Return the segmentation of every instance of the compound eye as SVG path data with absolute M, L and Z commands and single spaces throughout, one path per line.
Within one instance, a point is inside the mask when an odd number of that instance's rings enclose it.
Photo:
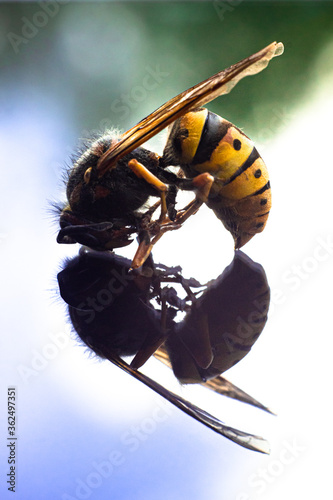
M 240 140 L 238 139 L 234 139 L 233 144 L 234 149 L 237 151 L 239 151 L 241 149 L 241 145 L 242 145 Z
M 90 167 L 85 171 L 84 176 L 83 178 L 85 183 L 88 184 L 90 180 L 91 177 L 92 167 Z

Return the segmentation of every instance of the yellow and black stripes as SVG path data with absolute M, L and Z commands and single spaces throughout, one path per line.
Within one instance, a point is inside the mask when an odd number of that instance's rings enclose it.
M 267 169 L 262 159 L 256 149 L 253 148 L 249 156 L 245 162 L 230 176 L 228 180 L 224 181 L 223 185 L 220 190 L 221 196 L 231 199 L 240 200 L 247 196 L 251 196 L 252 195 L 266 185 L 269 179 Z
M 253 147 L 252 151 L 246 160 L 236 171 L 229 179 L 225 184 L 229 184 L 254 164 L 258 158 L 260 158 L 259 154 L 255 147 Z M 261 174 L 261 172 L 260 170 L 254 174 L 257 179 Z
M 215 180 L 211 190 L 207 204 L 221 220 L 234 237 L 236 248 L 240 248 L 255 234 L 263 230 L 271 207 L 271 197 L 269 179 L 267 169 L 257 150 L 250 139 L 240 130 L 231 123 L 215 114 L 203 108 L 199 108 L 188 113 L 174 123 L 169 134 L 168 141 L 163 154 L 163 160 L 166 165 L 179 165 L 187 176 L 192 179 L 203 172 L 207 172 L 214 176 Z
M 212 156 L 214 152 L 223 138 L 227 133 L 229 128 L 232 124 L 213 113 L 209 112 L 205 109 L 201 109 L 201 113 L 206 115 L 205 118 L 204 126 L 202 127 L 200 139 L 194 156 L 191 163 L 193 165 L 199 165 L 207 162 Z

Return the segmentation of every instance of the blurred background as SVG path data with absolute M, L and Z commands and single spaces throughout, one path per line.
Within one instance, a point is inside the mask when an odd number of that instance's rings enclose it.
M 294 498 L 325 498 L 331 489 L 329 453 L 333 443 L 330 428 L 332 420 L 331 390 L 332 322 L 333 229 L 332 224 L 333 3 L 329 2 L 248 2 L 244 0 L 221 0 L 202 3 L 89 3 L 49 2 L 0 4 L 0 123 L 2 204 L 0 226 L 2 337 L 1 350 L 0 497 L 11 498 L 5 480 L 9 471 L 7 439 L 7 387 L 17 387 L 17 458 L 16 499 L 94 499 L 176 500 L 181 499 L 242 500 Z M 273 452 L 268 457 L 241 448 L 192 420 L 107 362 L 99 362 L 78 345 L 57 292 L 56 276 L 65 257 L 76 254 L 78 248 L 56 244 L 57 223 L 50 206 L 64 197 L 63 174 L 81 140 L 111 127 L 125 131 L 174 95 L 268 45 L 275 40 L 285 43 L 285 55 L 273 60 L 264 72 L 241 81 L 231 93 L 210 103 L 208 108 L 241 127 L 254 141 L 269 169 L 274 204 L 265 231 L 251 240 L 243 249 L 253 260 L 264 265 L 273 295 L 267 327 L 249 356 L 225 375 L 228 379 L 277 412 L 277 418 L 199 388 L 180 388 L 169 370 L 152 359 L 143 371 L 234 427 L 267 437 Z M 167 234 L 156 247 L 154 259 L 168 265 L 182 265 L 185 277 L 193 276 L 203 282 L 218 276 L 233 258 L 232 237 L 205 206 L 178 232 Z M 165 138 L 161 133 L 149 146 L 161 154 Z M 133 256 L 135 243 L 122 254 Z

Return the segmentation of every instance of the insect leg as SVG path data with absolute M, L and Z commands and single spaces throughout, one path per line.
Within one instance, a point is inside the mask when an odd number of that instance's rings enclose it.
M 155 231 L 155 236 L 150 241 L 150 234 L 146 231 L 142 232 L 141 240 L 139 246 L 132 263 L 132 268 L 134 269 L 140 267 L 151 252 L 153 247 L 166 231 L 178 229 L 189 217 L 197 212 L 201 205 L 207 201 L 210 190 L 215 179 L 208 173 L 203 173 L 191 180 L 187 179 L 179 179 L 179 187 L 182 189 L 193 190 L 197 191 L 195 199 L 176 216 L 175 221 L 167 221 L 163 223 L 161 219 L 163 213 L 166 220 L 167 207 L 165 203 L 165 213 L 163 209 L 163 199 L 161 195 L 162 200 L 161 216 L 157 224 L 155 222 L 155 227 L 150 227 Z M 139 164 L 136 160 L 130 160 Z M 165 191 L 161 193 L 165 196 Z M 156 179 L 162 184 L 160 180 Z M 150 175 L 152 174 L 148 171 Z
M 131 268 L 132 269 L 136 269 L 142 266 L 150 254 L 152 248 L 150 236 L 148 231 L 146 230 L 142 230 L 141 232 L 140 230 L 138 237 L 139 241 L 139 245 L 132 261 Z
M 203 203 L 207 202 L 208 198 L 212 185 L 214 181 L 214 177 L 207 173 L 202 173 L 194 178 L 190 180 L 191 179 L 179 179 L 178 184 L 177 182 L 179 188 L 185 190 L 192 190 L 196 191 L 196 195 L 195 199 L 182 210 L 178 214 L 175 220 L 176 224 L 183 224 L 191 215 L 195 214 Z
M 154 225 L 158 227 L 167 217 L 168 212 L 167 207 L 166 194 L 168 190 L 168 186 L 152 173 L 141 163 L 135 159 L 131 159 L 128 163 L 129 168 L 140 178 L 142 178 L 156 189 L 160 193 L 161 201 L 161 211 L 159 219 Z M 141 267 L 150 254 L 153 245 L 150 239 L 150 234 L 146 229 L 139 232 L 139 246 L 132 262 L 131 268 L 135 269 Z
M 144 343 L 131 362 L 130 367 L 134 369 L 138 369 L 159 349 L 164 343 L 166 339 L 168 334 L 166 325 L 167 321 L 167 311 L 166 298 L 164 293 L 162 289 L 160 289 L 160 295 L 162 304 L 161 315 L 161 334 L 158 338 L 153 340 L 149 339 L 149 335 Z
M 128 166 L 139 178 L 143 178 L 146 182 L 153 186 L 160 193 L 161 199 L 161 210 L 160 221 L 163 221 L 165 218 L 167 213 L 166 194 L 168 187 L 166 184 L 161 181 L 142 164 L 135 159 L 133 159 L 128 162 Z
M 149 226 L 155 232 L 155 236 L 150 241 L 150 231 L 141 231 L 139 247 L 132 262 L 132 269 L 140 267 L 149 255 L 153 247 L 166 231 L 178 229 L 189 217 L 197 212 L 201 205 L 207 201 L 211 187 L 215 179 L 208 173 L 203 173 L 197 176 L 193 179 L 178 179 L 177 184 L 181 189 L 192 190 L 196 191 L 196 197 L 189 205 L 176 216 L 175 221 L 170 221 L 167 216 L 168 211 L 166 197 L 168 186 L 153 174 L 143 165 L 135 159 L 131 159 L 128 164 L 129 168 L 139 177 L 144 179 L 158 190 L 161 196 L 161 212 L 159 220 Z
M 165 341 L 166 339 L 166 335 L 162 335 L 164 336 L 159 337 L 155 342 L 151 343 L 146 342 L 137 353 L 131 362 L 130 367 L 136 370 L 140 368 L 161 346 Z

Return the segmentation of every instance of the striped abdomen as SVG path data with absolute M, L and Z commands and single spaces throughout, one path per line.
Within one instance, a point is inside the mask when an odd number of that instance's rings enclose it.
M 242 131 L 226 120 L 204 108 L 199 108 L 188 113 L 173 123 L 163 155 L 165 163 L 169 165 L 180 165 L 187 177 L 193 178 L 200 173 L 207 172 L 214 176 L 215 180 L 211 190 L 207 204 L 232 234 L 235 242 L 235 248 L 240 248 L 256 234 L 264 229 L 271 206 L 271 192 L 267 169 L 262 159 L 251 141 Z

